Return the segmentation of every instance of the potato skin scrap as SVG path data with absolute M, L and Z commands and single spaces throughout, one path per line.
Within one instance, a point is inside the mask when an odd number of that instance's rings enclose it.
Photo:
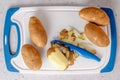
M 104 31 L 98 26 L 97 25 L 92 23 L 88 23 L 88 25 L 87 23 L 84 30 L 86 35 L 89 40 L 95 44 L 100 47 L 104 47 L 108 46 L 110 42 L 108 37 Z
M 74 52 L 70 52 L 69 56 L 69 60 L 70 62 L 69 66 L 72 66 L 74 63 Z
M 34 44 L 39 47 L 44 47 L 47 43 L 47 35 L 43 25 L 42 24 L 38 18 L 34 16 L 32 16 L 31 18 L 30 16 L 29 25 L 29 31 L 31 39 Z
M 60 32 L 60 36 L 68 36 L 68 31 L 65 29 L 64 29 Z
M 90 22 L 96 23 L 97 25 L 108 26 L 108 25 L 110 22 L 108 15 L 101 9 L 96 7 L 85 7 L 87 8 L 83 8 L 82 11 L 81 9 L 79 13 L 80 17 Z
M 36 48 L 35 49 L 32 45 L 28 44 L 26 44 L 22 46 L 21 53 L 24 61 L 27 67 L 32 70 L 39 70 L 41 68 L 42 64 L 42 60 L 40 55 Z

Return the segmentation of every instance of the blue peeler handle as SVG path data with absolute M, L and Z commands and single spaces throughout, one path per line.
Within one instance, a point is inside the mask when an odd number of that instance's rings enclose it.
M 8 70 L 13 72 L 17 72 L 19 71 L 15 68 L 13 66 L 11 63 L 11 59 L 17 56 L 19 52 L 20 48 L 21 41 L 20 34 L 20 30 L 18 25 L 17 24 L 17 23 L 11 21 L 11 16 L 20 8 L 10 8 L 7 12 L 6 17 L 4 29 L 4 34 L 3 43 L 4 49 L 4 53 L 6 64 Z M 11 29 L 14 25 L 15 26 L 17 31 L 18 40 L 17 49 L 15 53 L 13 54 L 11 53 L 10 46 L 10 33 Z
M 86 58 L 94 60 L 98 62 L 102 61 L 101 60 L 100 58 L 88 51 L 77 46 L 73 45 L 69 43 L 58 40 L 53 40 L 52 42 L 53 44 L 60 43 L 61 44 L 69 47 L 70 51 L 74 51 L 78 53 L 80 55 Z

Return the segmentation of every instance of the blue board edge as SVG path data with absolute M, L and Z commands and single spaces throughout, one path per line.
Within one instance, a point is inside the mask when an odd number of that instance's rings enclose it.
M 9 8 L 7 12 L 4 26 L 4 32 L 3 39 L 4 53 L 5 60 L 7 69 L 9 70 L 7 71 L 16 72 L 20 72 L 14 67 L 13 66 L 11 63 L 11 59 L 16 56 L 17 56 L 19 51 L 20 45 L 20 32 L 18 28 L 18 26 L 17 24 L 12 22 L 11 20 L 11 16 L 18 10 L 20 9 L 18 8 Z M 13 25 L 17 26 L 16 28 L 18 32 L 17 31 L 18 37 L 18 46 L 17 44 L 18 47 L 16 51 L 15 55 L 12 55 L 10 51 L 10 49 L 9 40 L 8 40 L 10 37 L 10 33 L 11 25 Z M 6 40 L 7 44 L 5 44 L 5 43 L 5 38 L 7 38 L 7 42 Z
M 114 14 L 112 10 L 113 9 L 107 8 L 100 8 L 106 12 L 110 19 L 110 23 L 111 31 L 110 29 L 111 33 L 111 45 L 110 58 L 107 64 L 100 72 L 102 73 L 107 72 L 111 72 L 113 70 L 115 62 L 116 55 L 117 43 L 117 39 L 116 26 Z

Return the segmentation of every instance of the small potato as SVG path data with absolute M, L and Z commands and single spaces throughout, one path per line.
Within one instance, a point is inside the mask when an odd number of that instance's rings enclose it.
M 95 24 L 91 23 L 87 23 L 89 24 L 86 24 L 85 29 L 86 30 L 84 30 L 86 35 L 89 40 L 98 46 L 103 47 L 104 47 L 108 46 L 110 42 L 108 37 L 105 33 L 100 27 Z
M 88 8 L 83 8 L 82 11 L 81 9 L 79 13 L 80 17 L 90 22 L 91 22 L 95 23 L 99 25 L 106 26 L 108 25 L 110 21 L 108 16 L 102 9 L 94 7 L 86 7 Z
M 42 24 L 39 20 L 39 19 L 34 16 L 32 17 L 30 17 L 29 26 L 29 28 L 30 36 L 34 44 L 39 47 L 44 47 L 46 45 L 47 41 L 47 35 L 45 30 Z
M 28 44 L 24 44 L 26 45 L 23 45 L 21 51 L 23 59 L 25 63 L 28 67 L 29 69 L 34 70 L 39 70 L 42 64 L 42 62 L 41 57 L 39 53 L 36 49 L 36 47 L 35 49 L 32 45 Z

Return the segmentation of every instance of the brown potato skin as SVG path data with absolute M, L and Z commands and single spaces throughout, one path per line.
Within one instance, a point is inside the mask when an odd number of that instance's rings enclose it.
M 84 31 L 85 31 L 85 34 L 89 40 L 95 44 L 100 47 L 104 47 L 108 46 L 110 42 L 108 37 L 105 33 L 100 27 L 95 24 L 91 23 L 87 23 L 89 24 L 86 24 Z
M 45 30 L 42 24 L 38 18 L 34 16 L 32 17 L 30 17 L 29 24 L 29 28 L 30 36 L 34 44 L 39 47 L 44 47 L 47 43 L 47 35 Z
M 42 60 L 40 55 L 36 48 L 35 49 L 32 45 L 28 44 L 26 44 L 22 46 L 21 53 L 24 61 L 28 68 L 32 70 L 39 70 L 41 68 L 42 64 Z
M 74 52 L 70 52 L 69 59 L 70 61 L 69 66 L 75 65 L 74 64 L 74 60 L 73 55 L 74 57 Z
M 80 17 L 90 22 L 96 23 L 96 24 L 104 26 L 108 26 L 108 25 L 110 21 L 108 16 L 102 9 L 94 7 L 86 7 L 88 8 L 83 8 L 82 11 L 81 9 L 79 13 Z
M 47 53 L 47 57 L 53 52 L 55 52 L 55 48 L 52 47 L 48 49 Z

